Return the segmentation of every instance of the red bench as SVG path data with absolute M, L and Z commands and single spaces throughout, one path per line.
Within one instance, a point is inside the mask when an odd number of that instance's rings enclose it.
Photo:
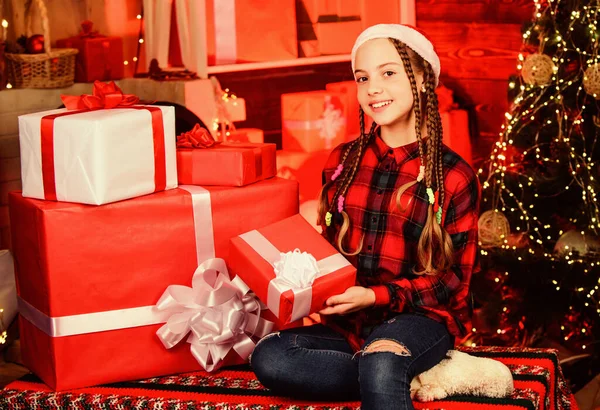
M 211 373 L 197 372 L 60 392 L 53 392 L 32 374 L 10 384 L 0 392 L 0 408 L 21 409 L 95 409 L 139 408 L 148 409 L 185 409 L 238 410 L 247 409 L 260 410 L 275 409 L 298 410 L 349 410 L 361 407 L 359 402 L 345 402 L 331 403 L 300 401 L 274 396 L 258 382 L 249 367 L 239 367 Z M 492 358 L 501 361 L 512 370 L 516 390 L 509 398 L 497 399 L 467 396 L 457 396 L 430 403 L 414 403 L 417 409 L 473 410 L 499 408 L 506 410 L 519 409 L 538 410 L 557 410 L 578 409 L 561 371 L 556 350 L 488 347 L 461 348 L 459 349 L 473 355 Z

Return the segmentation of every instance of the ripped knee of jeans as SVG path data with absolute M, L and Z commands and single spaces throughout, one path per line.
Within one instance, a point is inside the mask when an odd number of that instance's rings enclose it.
M 268 334 L 259 340 L 256 344 L 254 348 L 252 353 L 249 355 L 248 360 L 251 364 L 252 356 L 253 354 L 256 349 L 262 342 L 271 338 L 275 336 L 280 336 L 280 332 L 276 332 Z
M 402 343 L 398 341 L 391 339 L 377 339 L 368 344 L 364 349 L 359 352 L 362 356 L 379 352 L 390 352 L 395 354 L 399 356 L 410 356 L 412 355 L 409 349 Z

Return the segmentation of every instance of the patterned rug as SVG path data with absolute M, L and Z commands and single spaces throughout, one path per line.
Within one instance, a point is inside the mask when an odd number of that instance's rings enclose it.
M 10 384 L 0 392 L 0 409 L 107 409 L 218 410 L 355 410 L 360 409 L 360 402 L 340 402 L 334 403 L 299 401 L 273 395 L 257 381 L 252 371 L 245 365 L 213 373 L 197 372 L 60 392 L 53 392 L 32 374 Z M 414 403 L 417 409 L 473 410 L 499 408 L 506 410 L 519 409 L 538 410 L 575 410 L 577 407 L 560 369 L 556 351 L 545 349 L 487 348 L 461 348 L 461 350 L 474 355 L 493 358 L 504 363 L 511 369 L 515 382 L 515 391 L 509 398 L 497 399 L 467 396 L 456 396 L 430 403 Z

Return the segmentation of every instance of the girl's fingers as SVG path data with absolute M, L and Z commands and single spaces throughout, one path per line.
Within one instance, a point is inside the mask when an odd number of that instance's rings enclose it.
M 344 303 L 344 300 L 343 295 L 337 295 L 330 297 L 326 302 L 327 306 L 332 306 Z
M 342 314 L 351 312 L 355 308 L 354 304 L 345 303 L 343 304 L 338 304 L 334 306 L 330 306 L 318 312 L 321 314 L 327 315 L 336 314 Z

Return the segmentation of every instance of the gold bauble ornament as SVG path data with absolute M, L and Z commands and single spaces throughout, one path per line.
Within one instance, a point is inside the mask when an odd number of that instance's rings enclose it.
M 526 84 L 537 86 L 550 84 L 554 70 L 555 65 L 551 58 L 547 55 L 543 54 L 535 53 L 527 56 L 523 64 L 522 71 L 522 77 Z
M 504 241 L 510 233 L 510 227 L 508 219 L 500 212 L 492 210 L 482 213 L 478 222 L 478 229 L 479 241 L 484 248 L 498 247 L 504 244 Z
M 600 100 L 600 63 L 595 63 L 587 68 L 584 73 L 583 86 L 587 94 L 591 95 L 595 98 Z
M 570 230 L 561 235 L 554 247 L 554 252 L 562 256 L 567 255 L 571 252 L 578 252 L 580 256 L 590 256 L 600 254 L 600 238 L 593 233 L 577 231 L 578 230 Z

